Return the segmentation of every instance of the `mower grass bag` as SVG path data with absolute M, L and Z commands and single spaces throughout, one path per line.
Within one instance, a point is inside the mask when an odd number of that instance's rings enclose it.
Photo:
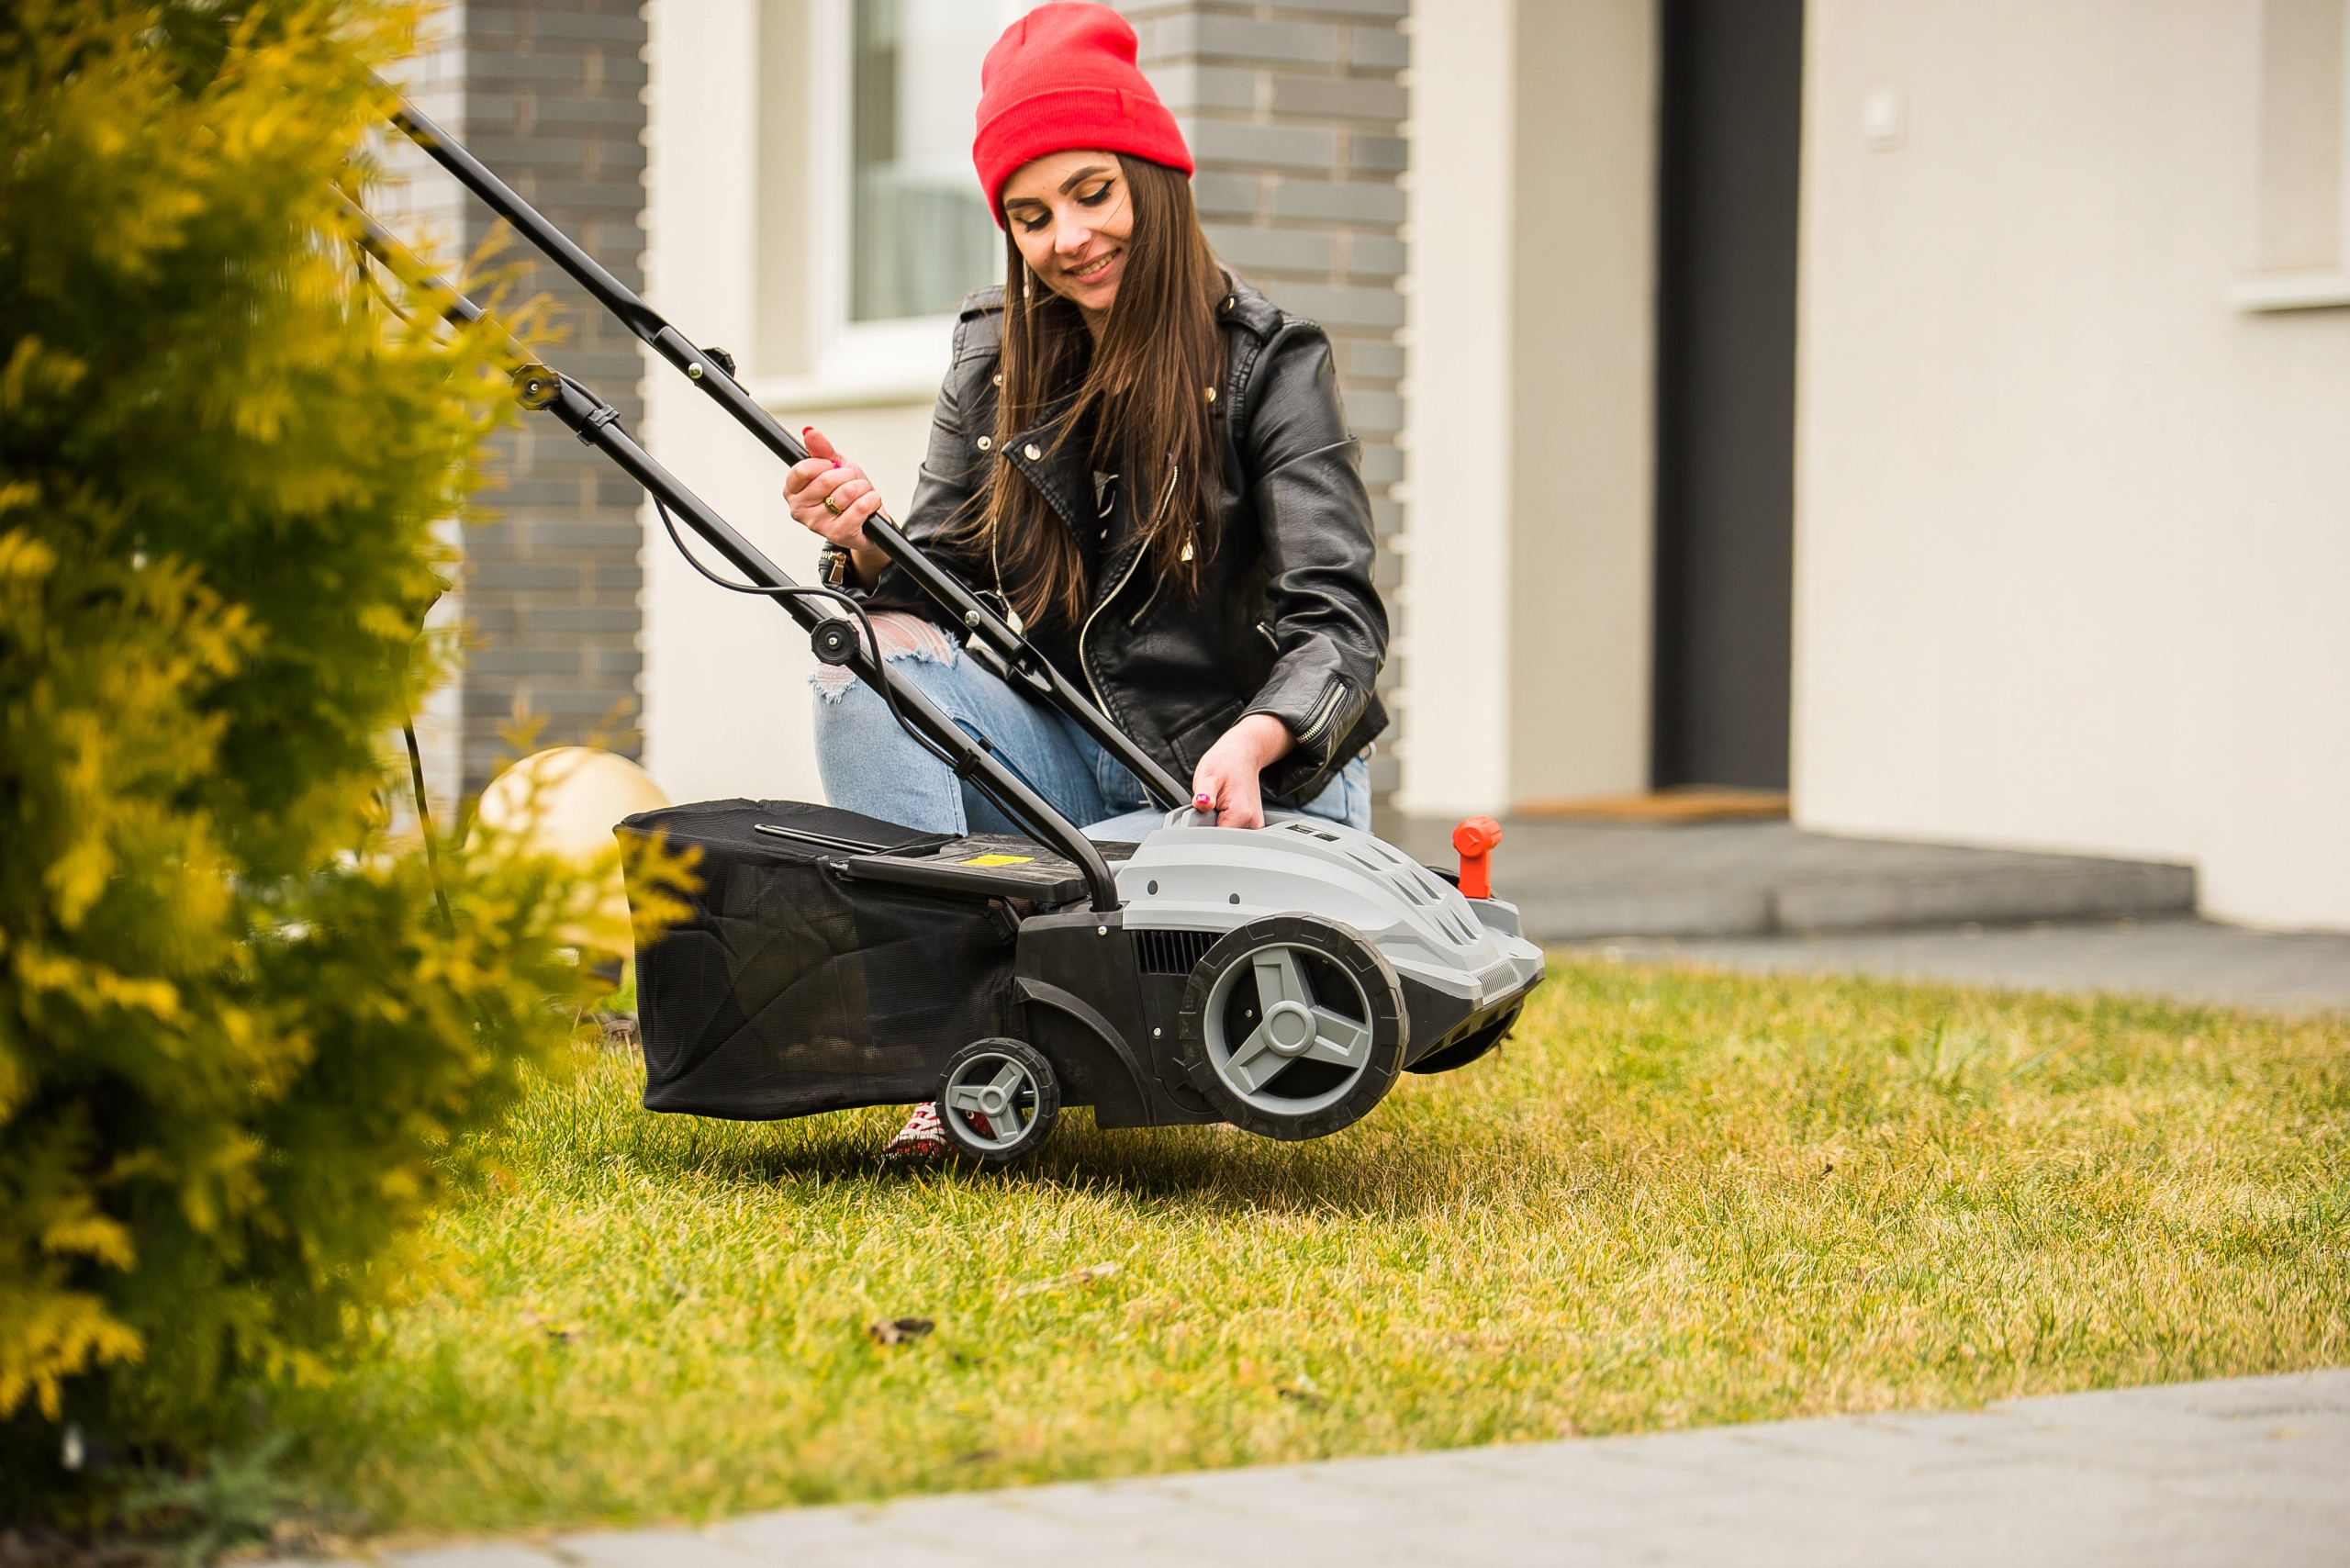
M 840 877 L 820 864 L 847 855 L 917 851 L 948 839 L 812 803 L 735 800 L 677 806 L 628 817 L 617 832 L 700 850 L 690 916 L 637 952 L 639 1013 L 649 1109 L 737 1119 L 774 1119 L 863 1105 L 930 1100 L 953 1054 L 969 1041 L 1008 1034 L 1017 924 L 999 901 Z

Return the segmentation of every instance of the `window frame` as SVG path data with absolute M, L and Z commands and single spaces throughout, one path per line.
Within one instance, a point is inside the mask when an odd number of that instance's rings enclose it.
M 811 206 L 819 219 L 809 228 L 808 274 L 811 297 L 811 365 L 813 381 L 836 388 L 912 386 L 919 382 L 934 394 L 949 366 L 956 312 L 863 322 L 850 319 L 854 238 L 853 182 L 853 0 L 811 0 L 811 16 L 812 73 L 810 95 Z

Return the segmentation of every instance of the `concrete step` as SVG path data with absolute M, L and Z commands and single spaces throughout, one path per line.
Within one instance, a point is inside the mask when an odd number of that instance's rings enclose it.
M 1664 824 L 1519 820 L 1505 821 L 1505 838 L 1493 863 L 1495 892 L 1519 905 L 1528 935 L 1539 940 L 1571 941 L 1617 937 L 1734 937 L 1959 925 L 2158 917 L 2191 913 L 2197 897 L 2194 870 L 2177 865 L 1831 836 L 1775 821 Z M 1384 835 L 1431 865 L 1451 865 L 1450 819 L 1400 818 L 1381 824 Z
M 2098 922 L 2042 922 L 2020 927 L 1975 925 L 1762 937 L 1611 937 L 1580 946 L 1607 958 L 1641 962 L 1677 962 L 1743 971 L 1863 975 L 2038 991 L 2137 994 L 2193 1003 L 2259 1009 L 2294 1014 L 2350 1014 L 2350 933 L 2259 931 L 2176 916 Z

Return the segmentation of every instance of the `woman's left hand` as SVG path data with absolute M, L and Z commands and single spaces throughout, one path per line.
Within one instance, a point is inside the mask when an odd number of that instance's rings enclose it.
M 1295 742 L 1284 723 L 1269 713 L 1247 714 L 1212 746 L 1198 765 L 1192 779 L 1196 798 L 1203 796 L 1217 812 L 1216 826 L 1255 829 L 1265 825 L 1259 773 L 1292 749 Z

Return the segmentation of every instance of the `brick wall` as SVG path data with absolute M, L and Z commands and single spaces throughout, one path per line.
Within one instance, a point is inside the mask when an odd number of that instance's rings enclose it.
M 463 787 L 477 790 L 509 756 L 501 734 L 519 704 L 546 719 L 543 744 L 557 744 L 605 728 L 615 749 L 637 755 L 642 491 L 549 420 L 533 417 L 501 435 L 480 518 L 464 530 L 464 610 L 475 642 L 462 686 Z M 629 287 L 641 290 L 646 23 L 637 0 L 471 0 L 451 19 L 463 47 L 461 136 L 471 150 Z M 595 387 L 635 431 L 642 420 L 640 345 L 549 263 L 538 262 L 514 297 L 543 290 L 555 298 L 564 336 L 545 350 L 553 364 Z M 466 254 L 488 238 L 494 219 L 468 197 L 455 234 Z M 506 259 L 537 259 L 517 242 Z
M 1182 124 L 1199 169 L 1192 186 L 1206 230 L 1220 257 L 1286 309 L 1315 319 L 1332 334 L 1349 419 L 1364 443 L 1363 465 L 1380 540 L 1377 578 L 1395 622 L 1402 510 L 1391 489 L 1404 476 L 1396 438 L 1403 423 L 1404 297 L 1396 285 L 1405 269 L 1403 240 L 1405 90 L 1399 78 L 1408 61 L 1408 38 L 1399 28 L 1409 0 L 1302 0 L 1295 4 L 1216 4 L 1210 0 L 1118 0 L 1141 39 L 1144 67 Z M 1373 790 L 1382 797 L 1397 786 L 1396 761 L 1384 742 L 1372 762 Z M 1391 657 L 1381 689 L 1393 711 L 1398 662 Z

